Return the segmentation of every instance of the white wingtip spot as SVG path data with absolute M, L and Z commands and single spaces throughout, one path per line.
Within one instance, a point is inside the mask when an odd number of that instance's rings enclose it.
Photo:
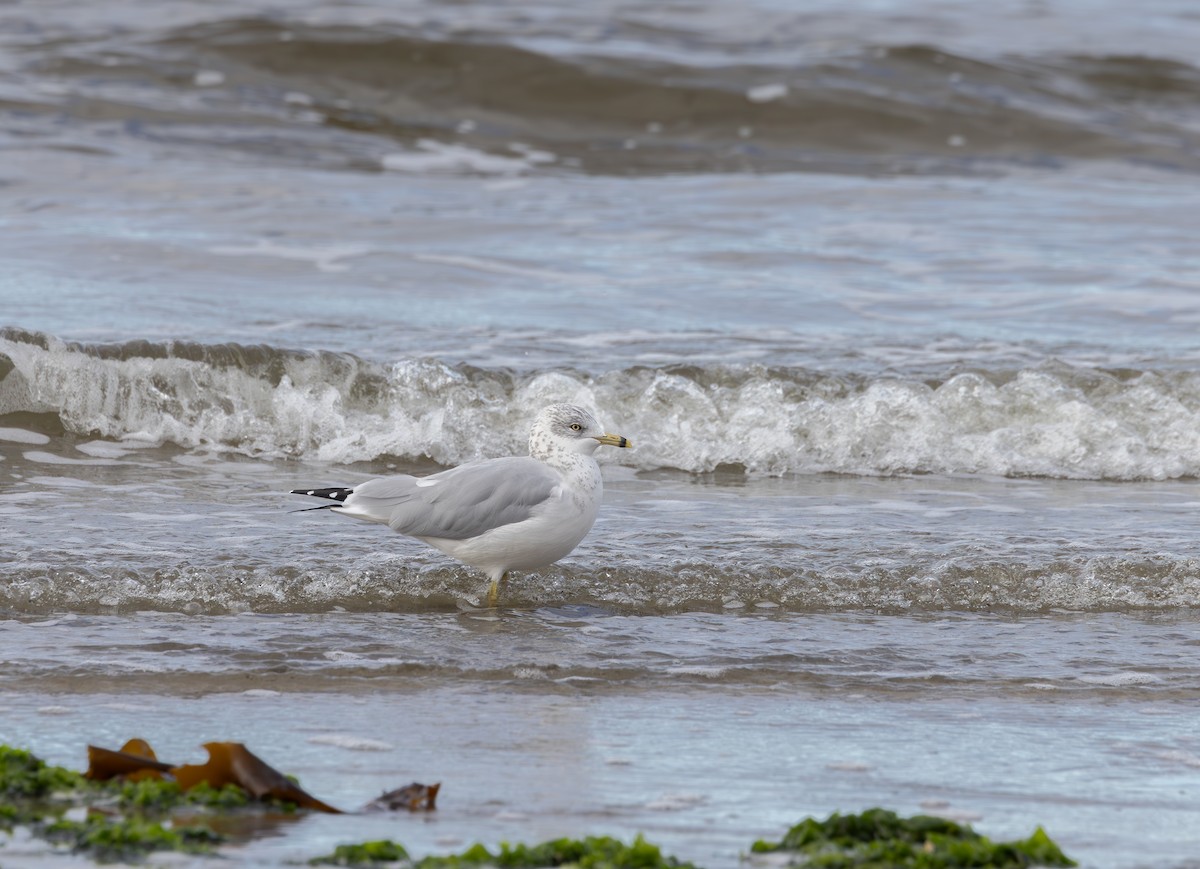
M 421 479 L 416 482 L 416 487 L 428 487 L 436 485 L 441 481 L 435 480 L 425 479 Z

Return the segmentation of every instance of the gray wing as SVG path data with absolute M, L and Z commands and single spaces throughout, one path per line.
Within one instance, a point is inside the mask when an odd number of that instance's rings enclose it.
M 386 523 L 395 531 L 409 536 L 463 539 L 474 537 L 494 528 L 528 519 L 536 507 L 548 499 L 561 481 L 556 473 L 542 462 L 528 457 L 508 457 L 467 464 L 423 478 L 400 476 L 373 479 L 357 486 L 338 512 Z

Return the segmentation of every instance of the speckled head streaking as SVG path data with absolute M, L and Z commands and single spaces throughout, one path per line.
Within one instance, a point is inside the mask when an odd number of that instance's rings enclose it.
M 554 404 L 545 408 L 540 412 L 531 429 L 529 444 L 531 457 L 552 463 L 555 456 L 560 456 L 564 453 L 590 455 L 601 445 L 610 445 L 624 448 L 632 445 L 625 437 L 606 433 L 592 414 L 580 407 L 568 404 Z

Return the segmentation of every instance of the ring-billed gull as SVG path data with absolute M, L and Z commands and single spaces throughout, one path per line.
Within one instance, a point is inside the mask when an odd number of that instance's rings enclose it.
M 468 565 L 482 570 L 490 580 L 487 598 L 489 607 L 498 604 L 500 587 L 510 570 L 531 570 L 545 567 L 571 553 L 595 522 L 602 493 L 602 475 L 592 453 L 601 445 L 631 447 L 626 437 L 605 432 L 590 412 L 574 405 L 554 403 L 541 411 L 531 428 L 528 457 L 506 457 L 476 461 L 424 477 L 401 475 L 372 479 L 350 488 L 292 489 L 292 494 L 310 495 L 338 502 L 317 509 L 329 509 L 357 519 L 385 524 L 396 532 L 421 540 Z

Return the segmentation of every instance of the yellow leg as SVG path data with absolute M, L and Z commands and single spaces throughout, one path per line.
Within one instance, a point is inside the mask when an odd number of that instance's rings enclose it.
M 499 604 L 500 593 L 502 583 L 505 588 L 507 587 L 507 573 L 504 573 L 499 581 L 493 579 L 489 586 L 487 594 L 487 606 L 490 608 L 497 608 Z

